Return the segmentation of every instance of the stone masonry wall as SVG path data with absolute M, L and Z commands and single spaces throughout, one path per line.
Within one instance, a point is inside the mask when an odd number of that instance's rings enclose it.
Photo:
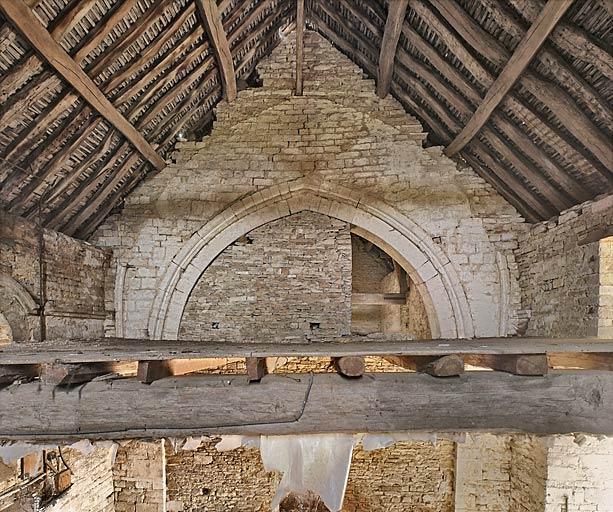
M 436 445 L 422 442 L 400 442 L 386 448 L 367 452 L 360 447 L 354 450 L 344 504 L 343 512 L 453 512 L 455 443 L 440 440 Z M 167 446 L 167 475 L 168 483 L 167 512 L 193 512 L 205 510 L 209 512 L 268 512 L 281 475 L 274 473 L 268 473 L 264 470 L 258 450 L 242 448 L 221 453 L 214 448 L 216 441 L 207 441 L 195 451 L 181 451 L 173 455 Z
M 112 470 L 112 478 L 114 490 L 114 502 L 115 512 L 163 512 L 165 497 L 165 462 L 164 441 L 143 442 L 135 440 L 123 443 L 119 446 Z
M 544 505 L 547 456 L 546 444 L 542 439 L 531 436 L 518 435 L 467 434 L 465 442 L 457 444 L 455 512 L 543 512 Z
M 300 341 L 313 334 L 341 336 L 350 332 L 351 308 L 351 237 L 348 225 L 326 216 L 309 212 L 302 212 L 258 228 L 228 247 L 207 269 L 190 295 L 181 324 L 180 335 L 186 339 L 205 339 L 213 335 L 235 334 L 237 340 L 263 337 L 269 339 L 294 338 Z
M 545 512 L 558 512 L 562 510 L 586 512 L 613 512 L 613 480 L 612 476 L 613 460 L 613 437 L 600 437 L 578 435 L 577 437 L 571 436 L 557 436 L 549 438 L 548 461 L 548 476 L 546 486 L 546 499 Z
M 233 104 L 219 103 L 212 133 L 201 142 L 178 143 L 168 167 L 139 186 L 127 199 L 123 213 L 111 216 L 92 237 L 92 241 L 114 249 L 116 265 L 127 267 L 124 284 L 118 292 L 124 313 L 122 334 L 127 337 L 147 336 L 152 305 L 162 279 L 184 244 L 208 221 L 237 201 L 248 201 L 252 194 L 301 179 L 348 188 L 389 204 L 427 232 L 429 238 L 451 263 L 447 268 L 459 277 L 459 288 L 453 291 L 468 297 L 467 318 L 477 336 L 514 333 L 519 302 L 516 265 L 512 251 L 517 247 L 516 234 L 522 220 L 512 207 L 468 167 L 459 166 L 442 154 L 442 147 L 422 148 L 424 133 L 416 119 L 408 115 L 394 98 L 378 99 L 373 81 L 364 79 L 362 71 L 317 34 L 308 30 L 305 36 L 305 94 L 299 97 L 292 95 L 294 36 L 287 37 L 258 67 L 264 87 L 244 90 Z
M 613 338 L 613 237 L 610 237 L 600 240 L 599 248 L 600 270 L 600 291 L 598 315 L 598 336 L 604 338 Z
M 55 231 L 44 230 L 44 256 L 46 291 L 47 338 L 75 338 L 98 337 L 103 335 L 103 324 L 105 316 L 105 275 L 110 259 L 110 253 Z M 16 281 L 38 304 L 40 300 L 39 241 L 39 229 L 29 221 L 5 214 L 0 212 L 0 277 L 4 275 Z M 9 292 L 3 289 L 0 280 L 0 294 L 6 300 Z
M 115 447 L 104 445 L 93 449 L 92 453 L 84 454 L 69 448 L 63 449 L 63 455 L 72 472 L 72 486 L 54 502 L 40 512 L 114 512 L 113 495 L 113 481 L 112 466 Z
M 600 268 L 599 240 L 583 243 L 587 237 L 599 230 L 604 231 L 613 224 L 613 195 L 598 201 L 577 206 L 565 212 L 557 218 L 535 225 L 521 237 L 516 255 L 520 274 L 520 285 L 522 292 L 522 307 L 529 319 L 527 335 L 563 337 L 582 336 L 596 336 L 598 329 Z

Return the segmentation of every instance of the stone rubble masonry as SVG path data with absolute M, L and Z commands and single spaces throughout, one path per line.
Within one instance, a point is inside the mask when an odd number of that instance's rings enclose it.
M 354 450 L 344 504 L 343 512 L 449 512 L 453 510 L 455 452 L 454 442 L 440 441 L 435 445 L 424 442 L 400 442 L 386 448 L 367 452 L 360 447 Z M 167 512 L 267 512 L 280 480 L 280 474 L 269 473 L 264 470 L 258 450 L 241 448 L 219 454 L 214 447 L 218 440 L 211 440 L 203 443 L 197 450 L 172 453 L 167 442 Z
M 292 94 L 294 35 L 289 36 L 257 67 L 264 87 L 245 89 L 231 105 L 221 102 L 216 109 L 216 119 L 211 134 L 199 142 L 179 142 L 166 169 L 146 180 L 127 198 L 123 212 L 109 217 L 93 236 L 91 241 L 114 249 L 113 273 L 119 265 L 126 269 L 123 285 L 117 293 L 123 326 L 116 331 L 110 322 L 107 326 L 109 336 L 121 331 L 125 337 L 147 337 L 149 317 L 160 283 L 184 244 L 208 221 L 224 211 L 232 215 L 231 205 L 249 200 L 253 193 L 301 179 L 350 188 L 357 196 L 367 193 L 402 213 L 427 233 L 459 279 L 459 291 L 468 298 L 470 331 L 480 336 L 514 333 L 520 300 L 514 251 L 517 247 L 517 232 L 524 224 L 517 212 L 470 168 L 444 157 L 441 147 L 421 147 L 426 134 L 416 119 L 406 113 L 394 97 L 377 98 L 373 81 L 364 78 L 362 71 L 315 32 L 305 32 L 305 95 L 298 97 Z
M 546 499 L 545 512 L 558 512 L 562 510 L 585 512 L 613 512 L 613 437 L 603 437 L 585 436 L 580 434 L 576 436 L 557 436 L 549 438 L 548 459 L 548 470 L 546 488 Z
M 238 339 L 257 339 L 262 336 L 272 341 L 290 337 L 300 340 L 312 335 L 339 336 L 349 334 L 351 314 L 351 235 L 347 224 L 317 213 L 301 212 L 263 226 L 251 232 L 224 250 L 201 277 L 189 298 L 181 323 L 180 336 L 185 339 L 207 339 L 217 334 L 224 336 L 232 333 Z
M 600 287 L 598 317 L 598 336 L 604 338 L 613 338 L 613 237 L 609 237 L 600 241 L 599 248 L 600 270 Z
M 110 261 L 110 252 L 54 231 L 44 229 L 44 263 L 46 271 L 46 293 L 47 339 L 102 337 L 105 315 L 105 279 Z M 0 278 L 4 275 L 13 280 L 31 296 L 36 304 L 40 304 L 39 263 L 39 230 L 33 222 L 0 212 Z M 0 294 L 7 294 L 0 281 Z
M 134 440 L 120 444 L 112 470 L 114 493 L 115 512 L 164 512 L 164 507 L 166 483 L 164 441 L 155 441 L 147 442 Z
M 100 446 L 96 445 L 91 453 L 83 454 L 79 451 L 68 448 L 62 450 L 63 455 L 72 472 L 72 486 L 54 502 L 50 505 L 44 508 L 44 512 L 115 512 L 113 493 L 113 474 L 112 470 L 115 447 L 106 445 Z
M 613 271 L 610 261 L 611 245 L 601 243 L 597 240 L 584 244 L 580 243 L 585 237 L 600 230 L 604 231 L 613 225 L 613 194 L 596 201 L 582 204 L 563 212 L 559 217 L 534 225 L 520 237 L 519 248 L 515 251 L 519 272 L 520 285 L 522 292 L 522 308 L 525 313 L 525 320 L 529 320 L 526 335 L 563 337 L 582 336 L 594 336 L 598 334 L 599 316 L 604 327 L 613 325 L 613 302 L 608 298 L 603 298 L 599 309 L 599 292 L 610 294 Z

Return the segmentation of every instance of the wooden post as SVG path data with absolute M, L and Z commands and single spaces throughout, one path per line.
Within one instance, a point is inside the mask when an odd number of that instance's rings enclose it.
M 139 361 L 138 364 L 137 377 L 140 382 L 149 384 L 155 381 L 168 377 L 172 375 L 170 368 L 167 361 Z
M 303 71 L 304 49 L 304 28 L 305 24 L 304 5 L 304 0 L 297 0 L 296 31 L 296 88 L 295 92 L 297 96 L 301 96 L 303 93 Z
M 268 371 L 266 358 L 248 357 L 246 359 L 246 367 L 248 376 L 250 381 L 260 381 L 264 376 L 268 374 Z

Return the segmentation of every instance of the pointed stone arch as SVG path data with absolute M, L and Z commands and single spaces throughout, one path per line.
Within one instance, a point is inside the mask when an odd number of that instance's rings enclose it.
M 0 274 L 0 311 L 8 324 L 10 328 L 13 341 L 32 341 L 38 338 L 38 306 L 27 290 L 14 279 L 4 274 Z
M 468 302 L 460 280 L 448 258 L 425 231 L 407 217 L 382 201 L 370 197 L 365 193 L 327 182 L 317 182 L 307 179 L 300 179 L 295 181 L 270 187 L 251 194 L 234 203 L 204 225 L 186 242 L 167 267 L 152 305 L 149 320 L 149 334 L 152 339 L 176 339 L 184 309 L 190 294 L 203 272 L 222 251 L 240 237 L 265 224 L 302 211 L 310 211 L 323 214 L 353 225 L 353 231 L 382 248 L 404 268 L 419 290 L 427 310 L 433 338 L 469 338 L 475 336 Z

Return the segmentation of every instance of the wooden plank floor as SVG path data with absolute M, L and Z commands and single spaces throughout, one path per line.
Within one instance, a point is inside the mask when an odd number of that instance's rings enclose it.
M 95 340 L 49 341 L 41 343 L 15 344 L 0 348 L 0 365 L 55 363 L 64 363 L 68 364 L 98 362 L 185 359 L 263 357 L 298 357 L 397 356 L 441 356 L 455 354 L 502 355 L 568 353 L 613 353 L 613 339 L 583 338 L 561 339 L 529 338 L 444 339 L 423 341 L 401 340 L 396 336 L 350 336 L 339 341 L 319 340 L 308 343 L 261 343 L 255 342 L 237 343 L 233 340 L 197 341 L 166 341 L 104 338 Z

